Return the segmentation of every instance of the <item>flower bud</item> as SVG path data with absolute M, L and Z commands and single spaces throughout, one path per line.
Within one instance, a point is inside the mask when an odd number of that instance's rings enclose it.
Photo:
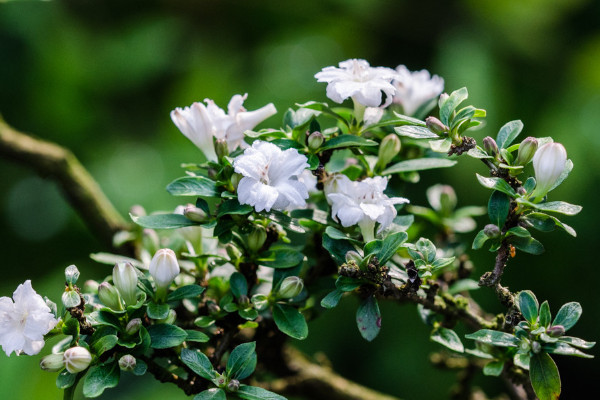
M 547 334 L 552 337 L 556 337 L 555 338 L 563 336 L 565 334 L 565 330 L 564 326 L 560 325 L 555 325 L 548 328 L 547 329 Z
M 400 152 L 401 146 L 401 142 L 398 136 L 392 133 L 384 137 L 381 142 L 379 149 L 378 156 L 378 164 L 382 167 L 386 165 Z
M 135 305 L 137 302 L 137 287 L 138 279 L 136 270 L 129 262 L 118 262 L 113 269 L 113 282 L 124 300 L 126 305 Z
M 229 381 L 229 382 L 227 385 L 227 390 L 231 392 L 235 392 L 239 390 L 240 384 L 239 380 L 233 379 Z
M 495 238 L 499 237 L 501 232 L 499 227 L 493 224 L 487 224 L 484 228 L 483 230 L 485 235 L 490 238 Z
M 426 118 L 425 122 L 428 129 L 432 132 L 439 135 L 448 132 L 449 128 L 442 123 L 438 118 L 431 116 L 427 118 Z
M 269 301 L 267 296 L 259 293 L 252 296 L 251 301 L 254 306 L 256 310 L 260 311 L 268 307 Z
M 215 145 L 215 149 L 217 157 L 219 160 L 223 157 L 229 155 L 229 151 L 227 141 L 224 139 L 217 139 Z
M 439 96 L 438 103 L 439 107 L 441 108 L 442 105 L 448 100 L 449 96 L 447 93 L 443 93 Z
M 250 299 L 247 295 L 243 294 L 241 295 L 240 295 L 238 299 L 238 303 L 241 307 L 245 308 L 249 306 L 250 304 Z
M 185 217 L 192 221 L 197 222 L 206 222 L 207 218 L 207 215 L 205 211 L 191 204 L 187 206 L 184 209 L 183 213 Z
M 129 335 L 133 335 L 138 332 L 142 324 L 142 322 L 140 318 L 134 318 L 126 325 L 125 332 Z
M 120 369 L 124 371 L 132 371 L 135 369 L 136 365 L 136 360 L 134 356 L 128 354 L 121 357 L 118 362 Z
M 218 314 L 221 310 L 220 306 L 212 301 L 207 304 L 207 308 L 208 312 L 210 315 L 214 315 Z
M 540 352 L 542 348 L 540 343 L 536 341 L 533 341 L 531 344 L 531 348 L 533 352 L 534 353 L 536 354 Z
M 248 235 L 247 242 L 248 247 L 250 251 L 255 252 L 259 251 L 262 247 L 266 241 L 267 235 L 265 228 L 261 226 L 255 226 L 253 231 Z
M 103 304 L 107 307 L 118 311 L 123 310 L 120 295 L 117 289 L 108 282 L 104 282 L 99 285 L 98 290 L 98 296 L 102 304 Z
M 321 132 L 314 132 L 309 135 L 309 136 L 307 141 L 308 145 L 311 150 L 316 150 L 323 144 L 324 138 L 324 137 Z
M 129 213 L 134 216 L 138 216 L 138 217 L 147 215 L 146 211 L 143 206 L 139 205 L 133 205 L 130 209 Z
M 514 164 L 517 165 L 524 166 L 531 161 L 538 147 L 538 142 L 536 138 L 532 137 L 528 137 L 522 141 L 520 145 L 518 150 L 517 157 Z
M 66 308 L 70 308 L 77 307 L 81 303 L 81 299 L 79 294 L 76 290 L 71 290 L 67 288 L 67 289 L 62 295 L 61 299 L 64 307 Z
M 92 360 L 92 357 L 90 353 L 86 348 L 77 346 L 68 349 L 64 352 L 63 356 L 63 360 L 66 368 L 69 373 L 75 374 L 84 370 L 88 368 Z
M 40 364 L 40 368 L 46 371 L 53 372 L 57 372 L 64 368 L 63 352 L 58 354 L 51 354 L 46 356 L 41 359 Z
M 302 291 L 304 287 L 304 284 L 302 279 L 296 276 L 290 276 L 285 278 L 282 282 L 279 290 L 277 294 L 278 298 L 288 299 L 293 298 L 299 295 Z
M 66 282 L 68 285 L 72 285 L 76 283 L 80 275 L 79 271 L 75 265 L 69 265 L 65 270 L 65 278 Z
M 88 280 L 84 282 L 84 283 L 82 291 L 85 293 L 93 294 L 97 294 L 98 292 L 99 284 L 97 281 L 93 280 Z
M 563 145 L 559 143 L 547 143 L 539 148 L 536 152 L 533 158 L 533 163 L 535 174 L 537 184 L 532 194 L 534 198 L 542 197 L 551 190 L 561 175 L 565 168 L 567 157 L 566 151 Z
M 230 179 L 230 180 L 234 190 L 237 190 L 237 188 L 239 184 L 240 180 L 244 177 L 242 175 L 238 173 L 233 173 Z
M 149 266 L 149 271 L 158 289 L 166 290 L 179 273 L 180 269 L 175 253 L 171 249 L 166 248 L 157 250 Z
M 361 263 L 363 259 L 361 255 L 357 252 L 353 250 L 352 251 L 348 251 L 345 256 L 345 261 L 348 263 L 352 261 L 353 261 L 357 264 L 359 264 Z
M 494 157 L 498 154 L 499 150 L 496 142 L 492 137 L 488 136 L 483 139 L 483 147 L 487 154 L 493 157 Z
M 242 253 L 238 248 L 238 247 L 231 243 L 230 243 L 225 246 L 225 248 L 228 256 L 231 262 L 232 261 L 238 260 L 242 257 Z

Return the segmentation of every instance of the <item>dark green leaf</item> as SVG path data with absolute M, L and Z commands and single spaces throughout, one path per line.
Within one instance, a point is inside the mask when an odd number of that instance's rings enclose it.
M 183 215 L 179 214 L 156 214 L 144 216 L 135 216 L 130 214 L 131 219 L 137 224 L 145 228 L 156 229 L 174 229 L 183 227 L 200 225 L 198 223 L 190 220 Z
M 337 279 L 335 284 L 337 289 L 341 290 L 343 292 L 348 292 L 353 290 L 357 288 L 361 285 L 361 281 L 357 279 L 349 277 L 343 276 L 339 276 Z
M 376 300 L 373 295 L 364 300 L 358 307 L 356 315 L 356 320 L 359 331 L 364 339 L 371 341 L 377 336 L 381 328 L 381 314 Z
M 253 211 L 253 207 L 247 204 L 240 204 L 237 199 L 230 199 L 224 201 L 219 207 L 217 217 L 219 218 L 225 215 L 235 214 L 244 215 L 249 213 Z
M 240 344 L 232 351 L 227 361 L 226 370 L 227 376 L 231 379 L 243 380 L 252 374 L 256 368 L 257 358 L 255 350 L 256 344 L 255 342 L 250 342 L 248 343 Z
M 187 336 L 185 340 L 189 342 L 199 342 L 204 343 L 209 341 L 210 339 L 207 335 L 199 331 L 193 330 L 185 330 Z
M 568 215 L 575 215 L 579 213 L 582 209 L 582 207 L 578 205 L 574 205 L 566 202 L 558 201 L 549 202 L 541 203 L 534 203 L 527 201 L 523 199 L 519 199 L 518 202 L 535 209 L 548 212 L 554 212 L 563 214 Z
M 222 389 L 218 388 L 212 388 L 204 391 L 196 395 L 193 399 L 194 400 L 226 400 L 226 395 L 224 391 Z
M 372 140 L 357 136 L 348 134 L 344 134 L 339 136 L 332 138 L 328 140 L 321 146 L 320 151 L 332 149 L 351 147 L 364 146 L 375 146 L 379 144 Z
M 440 136 L 432 132 L 427 128 L 423 126 L 418 126 L 405 125 L 394 128 L 394 129 L 399 136 L 404 136 L 409 137 L 415 139 L 438 139 Z
M 582 313 L 582 308 L 580 304 L 576 302 L 570 302 L 562 306 L 558 312 L 552 324 L 553 325 L 562 325 L 566 331 L 573 327 L 579 319 Z
M 230 287 L 235 298 L 239 298 L 242 295 L 248 295 L 248 287 L 246 279 L 242 274 L 238 272 L 234 272 L 230 278 Z
M 385 175 L 404 172 L 425 170 L 439 168 L 445 168 L 454 166 L 458 161 L 441 158 L 421 158 L 419 159 L 414 159 L 402 161 L 395 164 L 384 170 L 381 174 Z
M 117 316 L 112 313 L 108 311 L 100 310 L 101 311 L 93 312 L 88 317 L 91 321 L 92 325 L 96 326 L 99 325 L 104 325 L 111 326 L 119 330 L 121 329 L 121 325 Z
M 552 217 L 548 215 L 541 213 L 531 213 L 524 218 L 536 229 L 543 232 L 549 232 L 555 229 L 556 225 Z
M 320 303 L 322 307 L 329 309 L 336 307 L 341 299 L 344 292 L 336 288 L 335 290 L 331 292 L 322 299 Z
M 245 309 L 239 309 L 238 314 L 239 312 L 240 317 L 241 317 L 247 320 L 251 321 L 255 320 L 258 316 L 258 312 L 256 309 L 252 308 L 247 308 Z
M 465 352 L 464 351 L 464 347 L 460 339 L 456 333 L 451 329 L 441 327 L 434 330 L 430 337 L 431 340 L 440 344 L 446 347 L 451 350 L 461 353 Z
M 263 388 L 245 385 L 240 385 L 240 387 L 236 394 L 239 397 L 246 400 L 287 400 L 286 398 L 275 393 L 269 391 Z
M 523 123 L 519 120 L 515 120 L 507 123 L 501 128 L 497 136 L 496 142 L 499 148 L 508 148 L 515 138 L 519 135 L 523 128 Z
M 356 250 L 351 244 L 348 240 L 337 240 L 333 239 L 327 235 L 323 235 L 322 240 L 322 245 L 329 253 L 334 259 L 337 265 L 345 264 L 345 257 L 347 252 Z
M 504 361 L 491 361 L 484 366 L 483 371 L 484 375 L 489 376 L 500 376 L 504 367 Z
M 476 148 L 470 149 L 466 154 L 474 158 L 481 159 L 492 159 L 493 157 L 489 155 L 479 146 L 475 147 Z
M 534 238 L 530 237 L 526 237 L 512 236 L 508 241 L 517 249 L 530 254 L 537 255 L 544 253 L 544 248 L 542 244 Z
M 510 207 L 510 198 L 506 194 L 499 191 L 495 190 L 490 197 L 488 204 L 488 212 L 491 223 L 494 224 L 501 228 L 504 224 L 508 215 Z
M 464 87 L 451 93 L 449 97 L 440 105 L 440 118 L 441 122 L 445 125 L 449 125 L 449 121 L 452 114 L 455 110 L 458 105 L 468 98 L 468 90 Z
M 517 347 L 519 343 L 519 339 L 518 339 L 513 335 L 508 333 L 486 329 L 482 329 L 474 333 L 465 335 L 466 338 L 478 341 L 479 342 L 504 347 Z
M 181 352 L 181 358 L 182 362 L 198 375 L 206 379 L 211 380 L 217 375 L 209 359 L 205 354 L 198 350 L 192 350 L 185 348 Z
M 423 126 L 423 127 L 427 126 L 425 122 L 419 119 L 411 117 L 401 114 L 397 112 L 393 112 L 398 121 L 402 122 L 409 125 Z
M 474 239 L 472 246 L 472 249 L 478 249 L 482 248 L 485 243 L 489 238 L 485 233 L 483 230 L 480 230 Z
M 92 398 L 100 396 L 104 391 L 105 389 L 117 386 L 120 378 L 120 370 L 117 361 L 107 363 L 91 367 L 89 371 L 86 375 L 83 384 L 83 393 L 85 397 Z
M 290 249 L 277 249 L 261 254 L 259 259 L 257 261 L 262 265 L 267 267 L 278 268 L 288 268 L 296 266 L 303 261 L 304 255 L 296 250 Z
M 532 291 L 525 290 L 520 292 L 518 296 L 518 300 L 519 308 L 523 316 L 530 324 L 534 324 L 537 320 L 539 307 L 538 302 L 535 296 Z
M 271 212 L 262 212 L 261 214 L 275 222 L 279 224 L 283 227 L 292 231 L 300 233 L 305 233 L 304 229 L 299 225 L 297 221 L 293 219 L 284 213 L 280 211 L 274 210 L 269 211 Z
M 589 349 L 595 346 L 596 342 L 588 342 L 582 339 L 575 337 L 563 336 L 559 338 L 559 341 L 563 342 L 575 347 L 585 349 Z
M 325 231 L 325 235 L 326 235 L 335 240 L 347 240 L 357 244 L 362 243 L 359 241 L 351 238 L 339 230 L 331 226 L 328 226 Z
M 118 341 L 118 337 L 115 335 L 106 335 L 94 342 L 92 346 L 94 351 L 98 355 L 100 355 L 107 351 L 111 349 L 116 345 Z
M 147 370 L 147 365 L 144 361 L 140 359 L 136 359 L 136 365 L 132 373 L 137 376 L 141 376 L 145 374 Z
M 550 325 L 551 319 L 551 313 L 548 301 L 544 301 L 541 305 L 540 307 L 539 314 L 539 320 L 540 326 L 547 327 Z
M 149 318 L 157 320 L 161 320 L 166 318 L 168 316 L 170 308 L 168 304 L 159 304 L 152 302 L 150 302 L 147 307 L 147 313 Z
M 173 347 L 180 345 L 187 337 L 186 331 L 176 326 L 168 324 L 156 324 L 148 327 L 147 329 L 151 339 L 151 347 L 157 349 L 161 349 Z
M 550 191 L 554 189 L 560 185 L 568 176 L 572 170 L 573 168 L 573 162 L 569 159 L 565 162 L 565 166 L 562 173 L 550 189 Z
M 406 232 L 398 232 L 387 235 L 382 242 L 382 246 L 377 255 L 380 265 L 384 265 L 398 250 L 406 240 L 407 240 L 408 236 Z
M 507 182 L 500 178 L 494 177 L 484 177 L 476 173 L 477 180 L 485 187 L 492 189 L 497 190 L 506 194 L 513 198 L 516 197 L 516 193 L 514 190 Z
M 289 305 L 281 304 L 274 304 L 273 309 L 273 318 L 279 330 L 293 338 L 301 340 L 305 339 L 308 335 L 308 327 L 304 316 L 295 308 Z
M 555 363 L 547 353 L 542 352 L 533 355 L 530 360 L 530 375 L 531 383 L 536 394 L 540 400 L 558 400 L 561 392 L 561 386 L 559 373 Z
M 218 197 L 219 195 L 214 181 L 208 178 L 201 176 L 187 176 L 185 177 L 179 178 L 172 182 L 167 187 L 167 191 L 174 196 L 195 196 L 214 197 Z
M 74 384 L 76 380 L 77 374 L 73 374 L 69 373 L 66 369 L 63 369 L 58 375 L 56 379 L 56 385 L 58 389 L 66 389 L 70 387 Z
M 187 285 L 179 288 L 172 292 L 168 294 L 167 301 L 169 302 L 182 300 L 186 298 L 195 298 L 199 296 L 204 292 L 205 288 L 198 285 L 193 284 L 191 285 Z
M 568 343 L 558 341 L 553 343 L 547 343 L 543 345 L 542 349 L 548 353 L 563 355 L 571 356 L 575 356 L 583 358 L 594 358 L 592 355 L 586 354 L 574 347 L 571 347 Z

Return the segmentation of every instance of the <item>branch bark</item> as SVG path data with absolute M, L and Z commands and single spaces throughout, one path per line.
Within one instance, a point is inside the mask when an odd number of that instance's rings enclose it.
M 11 127 L 0 117 L 0 157 L 31 167 L 42 177 L 54 180 L 60 187 L 68 201 L 91 231 L 107 246 L 113 247 L 113 237 L 115 233 L 128 228 L 128 224 L 104 194 L 95 180 L 70 151 L 56 144 L 36 138 L 18 131 Z

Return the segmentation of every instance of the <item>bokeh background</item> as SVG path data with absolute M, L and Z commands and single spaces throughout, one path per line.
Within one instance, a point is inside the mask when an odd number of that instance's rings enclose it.
M 250 93 L 245 106 L 251 110 L 273 101 L 281 114 L 268 121 L 276 125 L 284 110 L 298 102 L 325 100 L 325 84 L 317 84 L 312 76 L 322 68 L 352 57 L 368 59 L 372 64 L 393 67 L 403 63 L 413 70 L 425 68 L 445 78 L 447 92 L 467 85 L 471 104 L 488 110 L 487 127 L 475 136 L 494 135 L 504 122 L 520 118 L 525 124 L 524 136 L 551 136 L 565 145 L 575 165 L 574 173 L 551 197 L 585 206 L 582 214 L 564 220 L 579 232 L 577 239 L 558 231 L 539 235 L 547 250 L 541 258 L 519 254 L 509 265 L 504 281 L 512 290 L 531 289 L 542 299 L 548 299 L 554 313 L 565 301 L 580 301 L 585 313 L 571 333 L 592 341 L 600 338 L 597 265 L 600 168 L 600 2 L 592 0 L 465 0 L 457 1 L 411 0 L 195 1 L 168 0 L 124 1 L 73 0 L 0 2 L 0 112 L 10 125 L 72 149 L 125 216 L 132 204 L 141 204 L 149 210 L 171 209 L 178 203 L 163 188 L 181 173 L 179 162 L 199 160 L 199 151 L 179 133 L 168 117 L 171 109 L 210 97 L 224 108 L 233 94 Z M 35 289 L 59 302 L 65 266 L 76 263 L 85 278 L 102 278 L 111 270 L 88 259 L 90 253 L 105 250 L 63 200 L 54 184 L 35 175 L 27 167 L 0 160 L 0 204 L 1 294 L 10 296 L 17 284 L 31 278 Z M 354 323 L 355 302 L 349 299 L 311 324 L 309 339 L 296 345 L 310 354 L 324 352 L 338 372 L 351 379 L 406 399 L 446 399 L 456 374 L 434 369 L 427 356 L 440 348 L 427 340 L 428 329 L 420 322 L 414 308 L 382 304 L 383 330 L 373 344 L 362 341 Z M 0 356 L 0 399 L 60 399 L 62 393 L 53 385 L 55 375 L 38 370 L 39 357 L 7 357 L 3 352 Z M 478 185 L 473 174 L 484 170 L 475 160 L 464 160 L 453 169 L 422 173 L 422 182 L 407 194 L 414 204 L 425 205 L 423 190 L 428 184 L 451 182 L 459 195 L 459 205 L 486 204 L 489 193 Z M 585 388 L 597 388 L 600 362 L 557 356 L 565 399 L 579 398 Z M 149 377 L 124 379 L 118 389 L 106 391 L 102 399 L 184 399 L 174 386 L 154 384 Z M 483 251 L 472 254 L 478 277 L 493 263 L 493 254 Z M 495 379 L 479 376 L 475 381 L 491 394 L 502 391 Z M 501 311 L 492 295 L 482 292 L 475 295 L 493 311 Z

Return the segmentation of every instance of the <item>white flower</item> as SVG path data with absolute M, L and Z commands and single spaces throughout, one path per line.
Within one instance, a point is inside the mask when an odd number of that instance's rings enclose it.
M 317 177 L 313 174 L 311 170 L 307 169 L 305 169 L 298 177 L 298 181 L 302 182 L 306 187 L 308 192 L 309 193 L 316 193 L 318 192 L 317 185 Z
M 392 97 L 396 90 L 392 84 L 392 80 L 396 78 L 396 73 L 393 69 L 381 67 L 370 67 L 369 63 L 365 60 L 357 59 L 351 59 L 339 63 L 339 68 L 331 66 L 324 68 L 314 76 L 320 82 L 327 82 L 327 97 L 338 103 L 342 103 L 346 99 L 350 97 L 361 105 L 368 107 L 387 107 L 392 101 Z M 385 95 L 385 101 L 382 101 L 382 91 Z
M 551 190 L 561 175 L 565 168 L 567 157 L 566 150 L 562 144 L 558 143 L 548 143 L 538 148 L 533 157 L 533 163 L 536 180 L 536 186 L 533 193 L 533 197 L 541 197 Z
M 9 297 L 0 297 L 0 344 L 8 357 L 13 351 L 18 355 L 23 352 L 29 355 L 34 355 L 40 352 L 44 345 L 44 337 L 58 322 L 42 297 L 33 290 L 29 279 L 14 290 L 12 301 Z
M 157 286 L 157 289 L 166 289 L 177 276 L 180 272 L 180 268 L 175 254 L 172 249 L 164 248 L 157 251 L 152 259 L 149 267 L 149 271 Z
M 264 210 L 268 211 L 272 209 L 283 210 L 289 207 L 304 207 L 308 194 L 306 185 L 298 180 L 298 176 L 308 167 L 307 158 L 295 149 L 288 149 L 284 151 L 272 143 L 261 141 L 255 141 L 252 146 L 234 160 L 234 171 L 243 175 L 237 188 L 239 204 L 248 204 L 254 207 L 257 212 Z
M 424 104 L 441 94 L 444 88 L 444 79 L 436 75 L 431 76 L 429 72 L 425 70 L 411 72 L 403 65 L 399 65 L 396 69 L 397 73 L 397 77 L 394 83 L 396 91 L 393 99 L 394 103 L 401 104 L 405 114 L 411 116 Z
M 394 204 L 402 204 L 410 202 L 407 198 L 395 197 L 391 198 L 383 193 L 387 186 L 388 179 L 384 177 L 367 178 L 362 181 L 352 181 L 345 176 L 340 174 L 342 176 L 336 179 L 336 191 L 328 194 L 327 198 L 332 204 L 332 216 L 342 224 L 342 226 L 347 227 L 358 224 L 363 234 L 363 239 L 367 242 L 374 238 L 373 232 L 376 221 L 380 224 L 377 233 L 381 233 L 393 220 L 397 214 Z
M 363 121 L 364 127 L 366 127 L 379 123 L 379 122 L 383 116 L 384 112 L 384 108 L 374 107 L 367 107 L 364 112 Z
M 189 139 L 204 153 L 208 160 L 217 161 L 213 137 L 226 141 L 229 151 L 235 150 L 238 146 L 247 147 L 244 141 L 244 131 L 252 129 L 261 122 L 276 113 L 275 106 L 271 103 L 257 110 L 248 112 L 242 105 L 248 94 L 243 95 L 234 95 L 228 105 L 228 113 L 217 106 L 213 100 L 205 99 L 206 105 L 198 102 L 194 103 L 189 107 L 177 108 L 171 112 L 171 118 L 180 131 Z

